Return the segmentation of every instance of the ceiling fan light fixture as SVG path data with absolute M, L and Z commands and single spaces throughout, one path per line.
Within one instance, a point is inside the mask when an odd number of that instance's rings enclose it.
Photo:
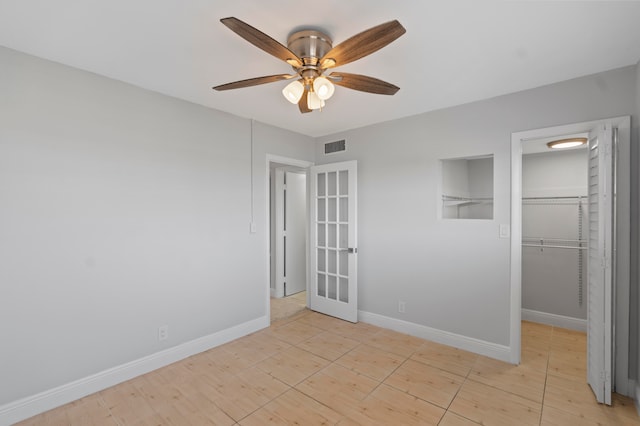
M 304 87 L 302 83 L 298 80 L 297 80 L 290 83 L 284 88 L 282 92 L 284 96 L 287 100 L 293 104 L 297 104 L 300 100 L 304 92 Z
M 563 139 L 550 142 L 547 143 L 547 146 L 552 149 L 564 149 L 571 148 L 583 145 L 587 143 L 587 138 L 583 137 L 578 137 L 580 138 L 575 138 Z
M 315 92 L 311 91 L 309 91 L 307 97 L 307 104 L 308 108 L 312 110 L 319 109 L 323 107 L 324 107 L 325 103 Z
M 326 100 L 330 98 L 334 93 L 335 87 L 331 81 L 323 76 L 321 76 L 314 79 L 313 84 L 314 91 L 321 100 Z
M 284 97 L 290 102 L 297 105 L 302 114 L 324 107 L 325 101 L 333 95 L 336 85 L 358 91 L 376 94 L 393 95 L 400 89 L 396 86 L 366 75 L 343 73 L 332 73 L 327 76 L 322 75 L 327 69 L 347 64 L 367 56 L 388 45 L 406 32 L 405 28 L 396 20 L 390 21 L 365 30 L 351 37 L 334 47 L 331 38 L 325 33 L 316 29 L 303 29 L 290 34 L 286 46 L 254 27 L 234 17 L 229 17 L 219 20 L 229 29 L 256 47 L 293 67 L 294 74 L 279 74 L 245 79 L 212 87 L 217 91 L 244 88 L 278 81 L 294 79 L 299 80 L 288 84 L 282 91 Z

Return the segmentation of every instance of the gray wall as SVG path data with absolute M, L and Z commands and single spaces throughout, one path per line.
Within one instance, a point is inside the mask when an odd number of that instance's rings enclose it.
M 510 240 L 499 238 L 499 224 L 510 224 L 510 145 L 512 132 L 633 114 L 636 110 L 636 66 L 631 66 L 539 88 L 384 123 L 320 138 L 316 147 L 317 163 L 355 159 L 359 160 L 359 305 L 361 310 L 426 326 L 498 344 L 509 345 Z M 494 220 L 438 220 L 438 163 L 439 159 L 476 156 L 494 153 Z M 347 152 L 329 156 L 322 155 L 323 142 L 346 139 Z M 397 312 L 398 298 L 407 301 L 405 315 Z
M 522 247 L 522 308 L 580 319 L 587 319 L 586 252 L 582 254 L 583 297 L 581 305 L 578 296 L 579 262 L 579 253 L 577 249 Z M 523 155 L 522 163 L 522 197 L 570 197 L 587 195 L 588 149 L 560 151 Z M 551 201 L 524 201 L 522 209 L 522 237 L 578 239 L 578 205 Z M 583 239 L 586 238 L 588 208 L 586 197 L 582 206 L 583 215 Z
M 252 158 L 250 121 L 0 47 L 0 260 L 0 340 L 0 406 L 162 350 L 266 315 L 267 279 L 266 153 L 311 160 L 315 154 L 311 138 L 256 123 Z M 169 340 L 158 342 L 158 326 L 169 325 Z M 256 234 L 248 233 L 252 214 L 258 228 Z

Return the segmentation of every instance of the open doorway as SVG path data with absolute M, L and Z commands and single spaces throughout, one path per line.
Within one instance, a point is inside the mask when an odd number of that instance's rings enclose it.
M 607 402 L 606 391 L 599 394 L 597 387 L 603 382 L 610 395 L 611 390 L 627 396 L 633 391 L 628 377 L 629 281 L 629 204 L 630 166 L 628 162 L 630 145 L 630 117 L 615 118 L 528 131 L 512 134 L 512 180 L 511 287 L 511 340 L 512 362 L 519 363 L 521 358 L 521 318 L 525 318 L 531 313 L 521 309 L 526 301 L 523 284 L 523 242 L 539 250 L 546 241 L 525 241 L 522 237 L 535 237 L 524 233 L 531 229 L 524 226 L 525 214 L 523 204 L 529 198 L 536 198 L 534 193 L 525 194 L 523 167 L 525 148 L 544 139 L 551 140 L 582 133 L 588 136 L 588 171 L 587 207 L 593 209 L 586 234 L 580 235 L 579 225 L 585 225 L 584 218 L 580 218 L 581 199 L 578 193 L 571 194 L 566 202 L 575 204 L 577 235 L 561 235 L 557 245 L 573 251 L 576 258 L 575 274 L 584 274 L 584 268 L 578 268 L 580 248 L 569 249 L 564 246 L 583 247 L 585 239 L 589 241 L 588 281 L 583 283 L 583 295 L 577 287 L 578 302 L 587 303 L 586 322 L 588 337 L 587 364 L 588 380 L 600 402 Z M 609 264 L 606 257 L 593 250 L 598 237 L 610 235 L 609 250 L 615 254 Z M 601 269 L 610 281 L 601 287 L 605 290 L 600 295 L 592 268 Z M 580 311 L 571 315 L 575 320 L 572 324 L 566 322 L 560 325 L 580 327 Z M 617 155 L 622 160 L 612 169 L 601 168 Z M 568 315 L 546 315 L 546 319 L 567 320 Z M 616 226 L 603 223 L 599 218 L 606 216 L 612 217 Z M 566 189 L 556 189 L 558 196 L 569 195 Z M 603 193 L 608 193 L 606 203 L 602 203 Z M 597 297 L 602 297 L 601 303 L 591 303 Z M 603 191 L 607 184 L 612 191 Z
M 307 170 L 311 163 L 291 159 L 271 157 L 267 161 L 269 180 L 268 186 L 269 222 L 269 304 L 271 323 L 292 316 L 308 307 L 307 297 L 308 237 L 308 221 Z

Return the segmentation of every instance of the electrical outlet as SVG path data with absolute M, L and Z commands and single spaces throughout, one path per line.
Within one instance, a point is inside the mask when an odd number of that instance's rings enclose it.
M 163 325 L 158 328 L 158 339 L 159 341 L 163 341 L 168 339 L 168 325 Z
M 404 301 L 399 301 L 398 304 L 398 312 L 401 313 L 405 313 L 406 305 Z

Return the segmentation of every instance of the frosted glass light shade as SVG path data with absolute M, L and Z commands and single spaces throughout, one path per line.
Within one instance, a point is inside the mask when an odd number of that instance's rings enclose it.
M 587 138 L 582 137 L 580 138 L 572 138 L 553 141 L 547 143 L 547 146 L 552 149 L 563 149 L 576 147 L 581 145 L 585 145 L 587 142 Z
M 318 95 L 314 92 L 309 92 L 307 96 L 307 104 L 308 108 L 312 110 L 322 108 L 325 104 L 324 100 L 320 99 Z
M 314 91 L 320 99 L 325 100 L 329 99 L 333 95 L 335 90 L 335 86 L 325 77 L 320 76 L 314 79 L 313 85 Z
M 293 81 L 284 88 L 282 92 L 284 96 L 287 100 L 293 104 L 297 104 L 301 98 L 304 92 L 304 88 L 303 84 L 299 81 Z

